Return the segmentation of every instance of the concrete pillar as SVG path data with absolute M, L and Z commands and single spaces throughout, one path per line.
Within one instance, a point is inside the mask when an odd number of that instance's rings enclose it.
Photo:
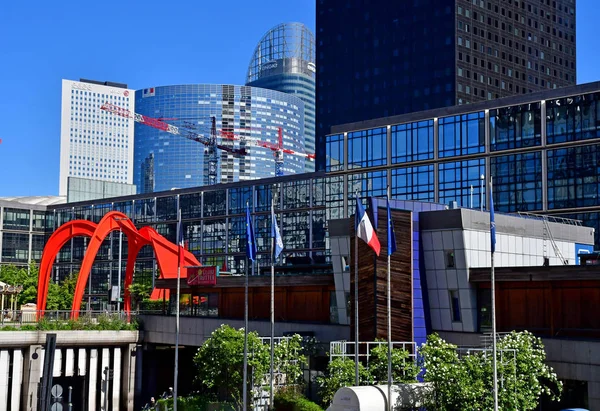
M 120 399 L 121 373 L 121 347 L 115 347 L 113 353 L 113 375 L 112 398 L 112 411 L 119 411 Z
M 53 372 L 53 377 L 60 377 L 62 374 L 62 350 L 57 348 L 58 349 L 55 349 L 54 359 Z
M 23 366 L 23 370 L 24 370 L 21 396 L 21 408 L 26 411 L 37 411 L 37 406 L 38 398 L 37 396 L 38 390 L 40 371 L 43 367 L 43 363 L 41 355 L 42 351 L 42 345 L 31 345 L 24 351 Z
M 106 402 L 106 398 L 110 395 L 108 391 L 109 383 L 108 374 L 104 372 L 107 368 L 110 368 L 110 348 L 102 348 L 101 370 L 100 368 L 101 383 L 100 398 L 101 396 L 100 409 L 103 411 L 108 411 L 105 406 Z
M 21 388 L 23 377 L 23 352 L 19 349 L 15 349 L 13 353 L 13 366 L 12 375 L 11 398 L 11 411 L 20 411 L 20 404 Z
M 91 349 L 90 352 L 89 368 L 88 377 L 88 411 L 96 411 L 96 395 L 97 391 L 96 387 L 97 383 L 98 365 L 98 349 Z
M 134 401 L 138 402 L 142 400 L 141 397 L 142 377 L 143 355 L 144 347 L 141 345 L 136 345 L 136 353 L 135 362 L 131 364 L 134 367 L 135 371 L 134 383 L 133 386 L 135 390 L 134 393 Z
M 64 372 L 65 377 L 70 377 L 74 376 L 74 349 L 66 349 L 65 369 Z
M 86 374 L 86 351 L 83 347 L 78 350 L 78 366 L 77 375 L 80 376 L 85 376 Z
M 588 381 L 588 408 L 591 410 L 595 410 L 600 409 L 600 382 Z
M 0 353 L 0 411 L 7 411 L 8 397 L 9 368 L 9 350 L 2 350 Z
M 38 376 L 38 383 L 39 383 L 43 376 L 44 369 L 45 349 L 41 348 L 38 352 L 40 364 Z
M 129 411 L 133 411 L 134 401 L 134 394 L 136 370 L 136 359 L 137 353 L 135 344 L 129 344 L 123 352 L 121 361 L 122 367 L 121 377 L 122 381 L 121 386 L 122 409 Z

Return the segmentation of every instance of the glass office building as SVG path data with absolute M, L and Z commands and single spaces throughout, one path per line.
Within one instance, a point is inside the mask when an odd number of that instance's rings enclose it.
M 366 204 L 367 197 L 384 197 L 389 184 L 393 199 L 423 201 L 487 209 L 487 188 L 482 192 L 481 175 L 493 177 L 495 210 L 503 213 L 530 212 L 576 219 L 595 229 L 596 249 L 600 242 L 600 82 L 460 106 L 374 120 L 362 123 L 337 127 L 327 140 L 327 171 L 151 193 L 108 199 L 36 207 L 12 203 L 1 204 L 2 253 L 0 263 L 26 263 L 39 260 L 46 235 L 67 221 L 82 219 L 98 222 L 110 210 L 125 212 L 138 227 L 150 225 L 172 242 L 176 240 L 177 209 L 181 208 L 186 240 L 189 248 L 203 264 L 225 266 L 230 272 L 241 273 L 245 271 L 245 203 L 251 206 L 259 254 L 254 274 L 269 273 L 270 222 L 269 207 L 273 194 L 285 247 L 277 269 L 283 274 L 328 273 L 332 270 L 328 229 L 330 220 L 352 217 L 356 190 Z M 99 300 L 106 297 L 107 283 L 116 285 L 119 237 L 116 231 L 104 243 L 95 262 L 88 295 Z M 86 244 L 84 238 L 77 238 L 60 250 L 54 278 L 62 279 L 79 266 Z M 156 271 L 152 249 L 146 246 L 138 258 L 136 271 L 150 275 Z M 124 237 L 123 256 L 127 254 L 127 241 Z
M 600 244 L 600 82 L 478 103 L 378 119 L 334 127 L 333 134 L 327 136 L 326 167 L 329 178 L 337 176 L 345 182 L 344 199 L 358 189 L 365 195 L 384 196 L 387 185 L 391 186 L 392 198 L 431 201 L 463 207 L 486 208 L 487 199 L 486 184 L 492 176 L 495 210 L 506 213 L 529 212 L 559 215 L 579 220 L 596 229 L 596 244 Z
M 315 153 L 315 42 L 313 33 L 302 23 L 288 23 L 278 25 L 270 30 L 264 35 L 255 49 L 248 68 L 247 81 L 245 85 L 275 90 L 295 95 L 304 102 L 305 148 L 307 153 Z M 306 172 L 314 171 L 314 161 L 306 159 Z
M 575 0 L 532 1 L 470 0 L 429 0 L 407 1 L 369 0 L 364 1 L 320 0 L 316 2 L 317 76 L 317 170 L 323 170 L 325 158 L 325 137 L 335 125 L 486 100 L 576 84 L 576 49 Z
M 208 146 L 185 137 L 209 141 L 211 133 L 211 118 L 216 117 L 217 144 L 233 148 L 245 148 L 248 154 L 242 157 L 233 155 L 224 150 L 217 149 L 216 182 L 229 182 L 250 180 L 275 176 L 274 152 L 267 148 L 252 145 L 258 140 L 278 145 L 278 129 L 282 128 L 284 148 L 304 153 L 304 104 L 300 98 L 282 92 L 246 86 L 197 84 L 156 87 L 135 91 L 136 111 L 140 114 L 160 119 L 179 128 L 180 135 L 176 135 L 139 123 L 135 123 L 134 181 L 141 193 L 199 186 L 209 184 L 209 167 L 210 153 Z M 305 172 L 304 157 L 284 155 L 283 174 L 295 174 Z

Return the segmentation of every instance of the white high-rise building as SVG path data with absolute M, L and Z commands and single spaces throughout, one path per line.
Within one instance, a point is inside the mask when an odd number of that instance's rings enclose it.
M 129 90 L 125 84 L 87 80 L 75 81 L 63 79 L 62 86 L 60 172 L 59 195 L 67 195 L 69 177 L 133 184 L 134 120 L 117 116 L 101 109 L 102 104 L 108 102 L 134 112 L 134 90 Z

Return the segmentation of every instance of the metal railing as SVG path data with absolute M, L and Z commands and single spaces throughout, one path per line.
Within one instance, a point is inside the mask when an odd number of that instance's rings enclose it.
M 573 219 L 562 217 L 550 215 L 540 214 L 529 212 L 518 211 L 518 215 L 527 218 L 540 219 L 544 219 L 547 221 L 557 223 L 572 225 L 578 226 L 582 226 L 582 220 Z
M 68 322 L 71 318 L 71 310 L 11 310 L 5 309 L 0 314 L 0 326 L 11 326 L 34 324 L 38 323 L 38 313 L 40 317 L 47 321 L 58 322 Z M 101 311 L 79 310 L 79 319 L 86 319 L 96 323 L 100 317 L 107 317 L 111 319 L 119 319 L 125 321 L 129 320 L 127 314 L 123 311 L 119 312 L 113 311 Z M 131 312 L 130 318 L 134 318 L 142 313 L 135 312 Z

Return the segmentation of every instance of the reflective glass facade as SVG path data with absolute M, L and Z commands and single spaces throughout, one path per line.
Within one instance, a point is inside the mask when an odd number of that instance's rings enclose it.
M 278 25 L 270 30 L 264 35 L 255 49 L 248 68 L 247 81 L 246 85 L 279 91 L 291 94 L 301 99 L 304 103 L 304 138 L 306 153 L 315 153 L 315 45 L 314 35 L 306 26 L 300 23 L 287 23 Z M 306 159 L 306 172 L 314 171 L 314 161 Z
M 558 215 L 581 220 L 596 229 L 596 247 L 600 246 L 600 165 L 600 136 L 557 143 L 548 143 L 549 117 L 547 111 L 548 101 L 569 98 L 585 101 L 600 90 L 600 82 L 526 96 L 369 121 L 366 128 L 339 128 L 329 137 L 330 171 L 201 187 L 30 209 L 12 204 L 0 203 L 2 263 L 26 264 L 28 260 L 39 258 L 42 237 L 65 222 L 81 218 L 97 222 L 110 210 L 119 210 L 129 215 L 138 227 L 150 225 L 171 241 L 175 241 L 177 208 L 181 208 L 187 247 L 205 264 L 226 265 L 228 271 L 239 274 L 245 271 L 245 244 L 244 215 L 246 201 L 251 207 L 259 254 L 254 274 L 261 274 L 270 265 L 269 246 L 270 225 L 269 212 L 271 197 L 275 198 L 276 212 L 286 247 L 279 267 L 285 275 L 306 271 L 309 263 L 323 273 L 331 273 L 327 221 L 353 216 L 354 196 L 357 192 L 366 203 L 367 197 L 384 197 L 389 184 L 393 199 L 426 201 L 448 204 L 455 201 L 459 207 L 487 208 L 487 188 L 481 191 L 481 174 L 486 180 L 493 175 L 495 209 L 499 212 L 510 213 L 522 211 Z M 119 235 L 115 233 L 101 246 L 87 293 L 91 300 L 106 298 L 107 285 L 116 283 Z M 55 270 L 56 278 L 63 278 L 77 268 L 85 249 L 85 239 L 75 239 L 61 250 Z M 144 276 L 156 273 L 151 247 L 144 247 L 137 263 Z M 409 140 L 412 147 L 424 147 L 418 151 L 406 149 Z M 456 142 L 456 148 L 445 142 Z
M 273 150 L 253 145 L 249 142 L 258 140 L 278 145 L 278 128 L 282 127 L 284 148 L 305 153 L 304 138 L 304 102 L 296 96 L 277 91 L 245 86 L 223 85 L 204 85 L 200 84 L 157 87 L 136 91 L 136 111 L 141 114 L 162 119 L 169 124 L 179 127 L 181 135 L 175 135 L 138 123 L 135 126 L 134 181 L 141 193 L 199 186 L 209 184 L 209 152 L 206 145 L 184 138 L 187 133 L 196 133 L 206 140 L 210 138 L 211 117 L 216 117 L 217 143 L 226 146 L 246 149 L 249 155 L 238 157 L 218 149 L 217 182 L 233 182 L 276 176 Z M 295 174 L 305 172 L 305 158 L 284 154 L 283 174 Z M 237 142 L 223 137 L 232 134 Z
M 494 203 L 497 211 L 506 213 L 529 212 L 570 215 L 596 228 L 596 243 L 600 245 L 600 229 L 597 216 L 600 211 L 600 82 L 586 85 L 491 101 L 373 120 L 334 127 L 333 133 L 327 136 L 326 159 L 328 178 L 343 176 L 347 181 L 347 191 L 342 197 L 353 194 L 357 188 L 363 196 L 385 195 L 385 186 L 390 183 L 392 197 L 405 200 L 423 200 L 474 208 L 487 207 L 487 183 L 482 186 L 492 175 L 494 184 Z M 327 211 L 349 211 L 343 206 Z
M 317 93 L 318 101 L 317 124 L 317 170 L 324 170 L 326 166 L 325 136 L 332 133 L 333 126 L 460 104 L 465 104 L 576 84 L 576 41 L 575 0 L 531 1 L 469 0 L 422 0 L 400 1 L 372 0 L 364 1 L 342 0 L 318 0 L 316 12 L 317 56 Z

